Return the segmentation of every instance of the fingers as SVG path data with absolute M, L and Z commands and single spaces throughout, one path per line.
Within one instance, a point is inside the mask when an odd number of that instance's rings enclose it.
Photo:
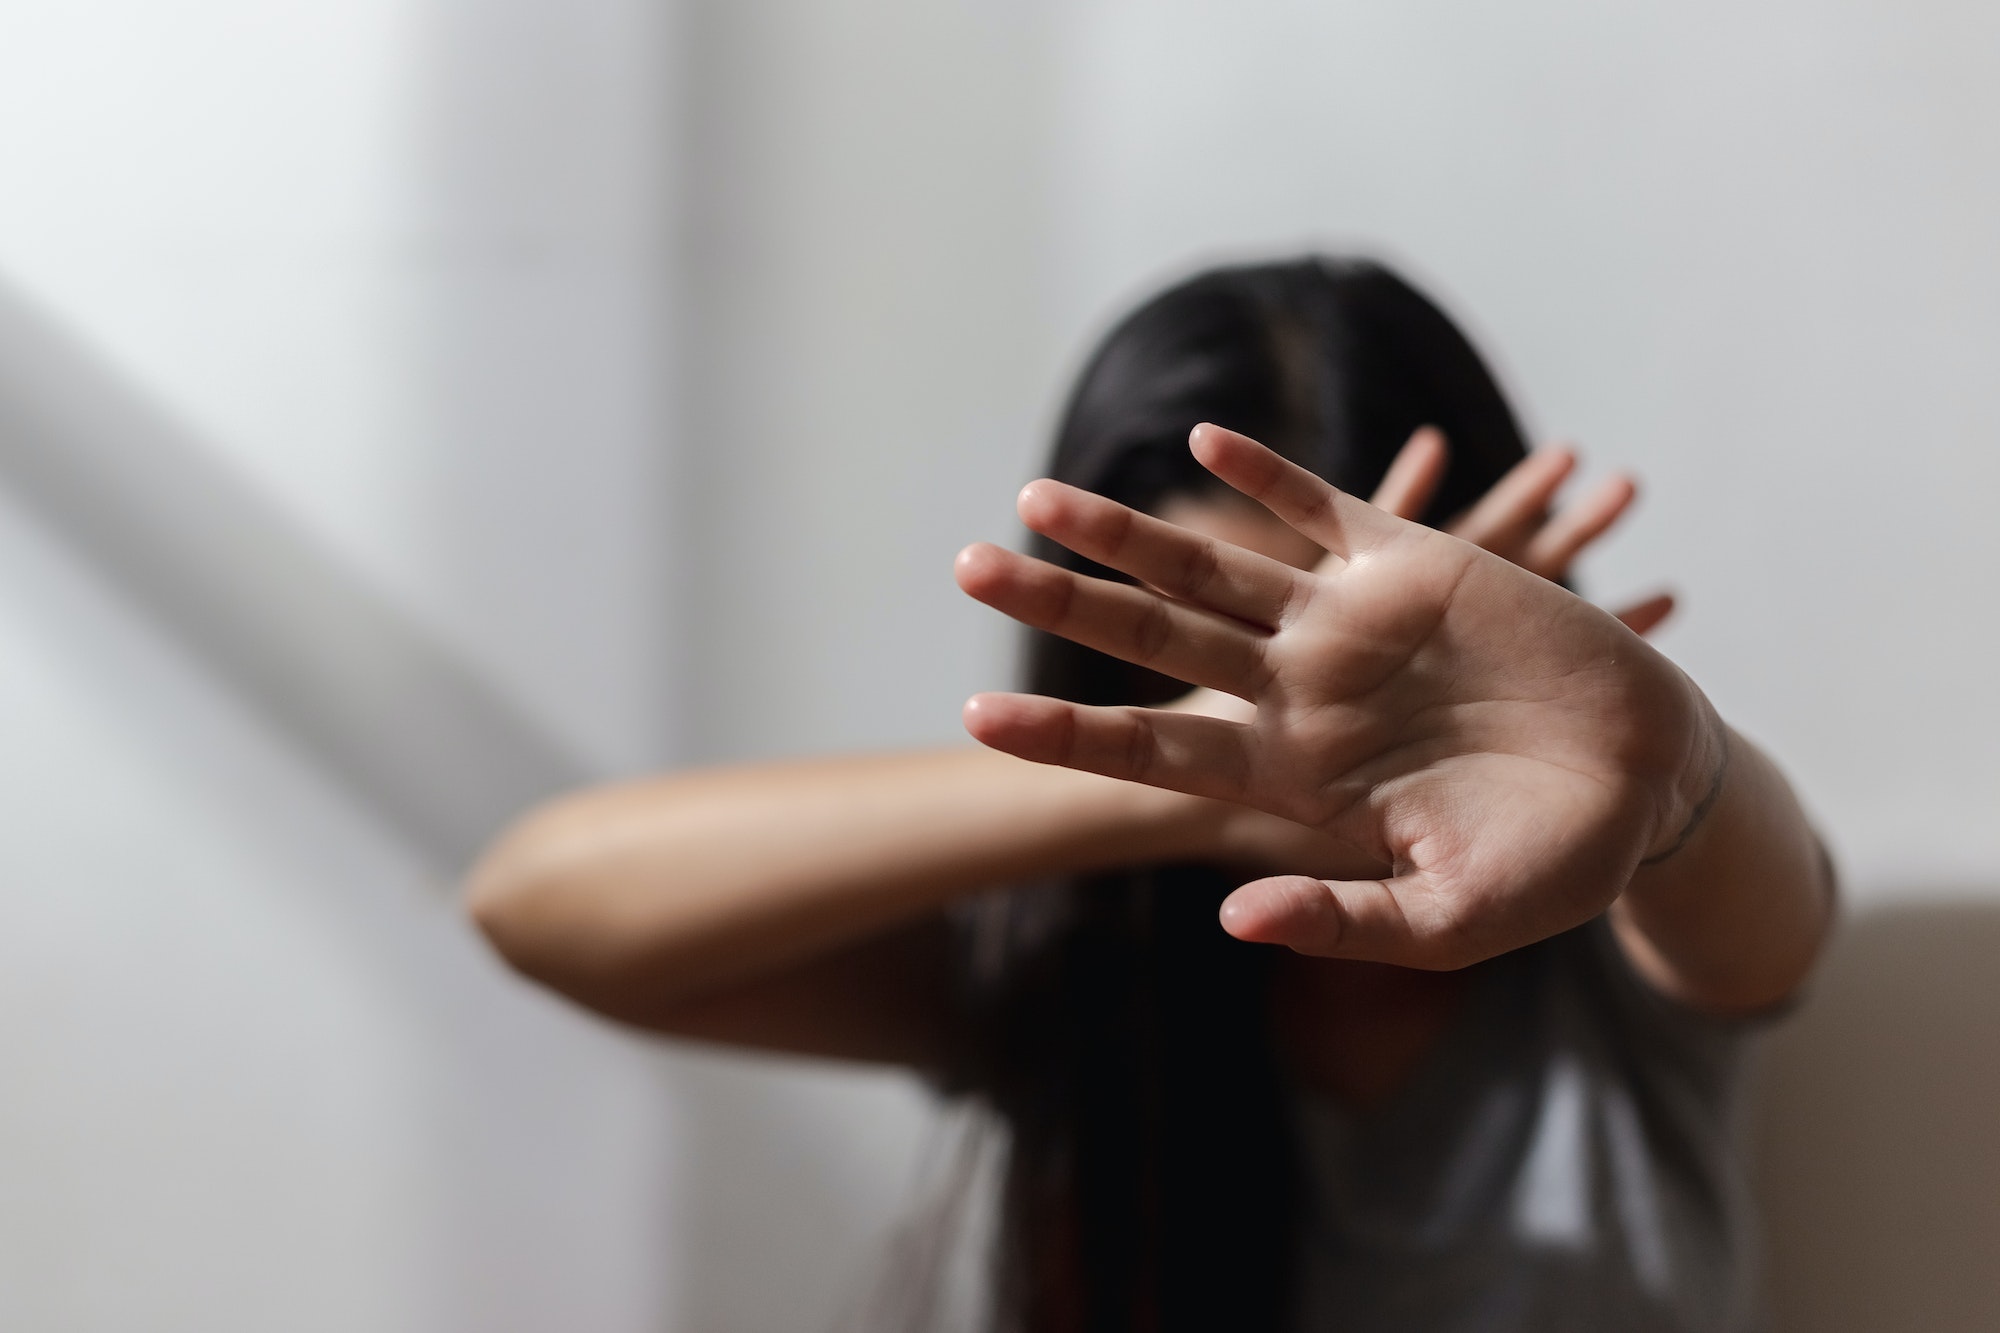
M 1444 476 L 1448 463 L 1448 451 L 1444 433 L 1434 426 L 1423 426 L 1414 432 L 1398 453 L 1370 501 L 1374 506 L 1403 519 L 1417 521 L 1428 506 Z
M 1399 530 L 1402 520 L 1339 490 L 1248 437 L 1211 424 L 1201 424 L 1190 435 L 1190 448 L 1203 466 L 1230 486 L 1265 506 L 1285 522 L 1342 560 L 1389 538 Z
M 1275 627 L 1305 580 L 1292 566 L 1142 514 L 1114 501 L 1059 482 L 1038 480 L 1022 490 L 1017 507 L 1024 522 L 1032 529 L 1087 558 L 1130 575 L 1172 597 L 1257 625 Z
M 963 708 L 965 730 L 985 745 L 1030 761 L 1064 766 L 1196 795 L 1241 801 L 1250 790 L 1252 730 L 1249 726 L 1192 714 L 1126 707 L 1088 707 L 1041 696 L 991 693 L 974 696 Z
M 1238 888 L 1221 904 L 1220 923 L 1229 934 L 1247 942 L 1280 944 L 1307 955 L 1368 960 L 1417 967 L 1459 966 L 1407 916 L 1403 903 L 1425 901 L 1417 874 L 1392 880 L 1328 881 L 1289 875 L 1255 881 Z
M 1207 686 L 1249 699 L 1267 683 L 1269 674 L 1263 659 L 1264 636 L 1238 622 L 1170 599 L 1154 591 L 1085 576 L 982 542 L 962 551 L 956 563 L 957 582 L 970 596 L 1024 623 L 1196 685 Z
M 1602 481 L 1582 499 L 1567 507 L 1531 537 L 1519 563 L 1533 572 L 1553 580 L 1560 580 L 1583 549 L 1603 535 L 1632 504 L 1637 494 L 1635 483 L 1627 476 L 1613 476 Z
M 1551 580 L 1562 580 L 1580 553 L 1604 534 L 1625 513 L 1636 497 L 1636 484 L 1627 476 L 1608 477 L 1581 500 L 1550 516 L 1555 494 L 1576 468 L 1576 455 L 1566 447 L 1536 450 L 1507 473 L 1478 503 L 1448 526 L 1447 531 Z
M 1530 538 L 1545 523 L 1554 495 L 1576 466 L 1575 455 L 1567 449 L 1547 448 L 1534 451 L 1512 468 L 1473 507 L 1450 524 L 1446 531 L 1506 559 L 1515 560 Z
M 1661 593 L 1614 613 L 1616 617 L 1635 633 L 1643 636 L 1649 633 L 1671 615 L 1676 605 L 1676 598 L 1670 593 Z

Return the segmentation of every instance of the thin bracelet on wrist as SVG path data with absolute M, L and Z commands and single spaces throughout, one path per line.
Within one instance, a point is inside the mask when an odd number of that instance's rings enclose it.
M 1671 858 L 1686 846 L 1705 820 L 1721 795 L 1731 761 L 1731 749 L 1727 726 L 1720 726 L 1718 730 L 1721 748 L 1721 753 L 1708 789 L 1694 808 L 1686 824 L 1669 846 L 1664 850 L 1639 862 L 1640 868 L 1655 866 Z

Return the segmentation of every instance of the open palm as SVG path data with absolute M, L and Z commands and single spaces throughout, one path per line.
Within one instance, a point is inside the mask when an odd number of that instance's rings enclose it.
M 1615 898 L 1642 857 L 1670 843 L 1692 810 L 1718 738 L 1704 699 L 1682 674 L 1622 624 L 1548 581 L 1455 537 L 1400 519 L 1346 495 L 1241 435 L 1203 426 L 1191 443 L 1204 466 L 1330 552 L 1318 569 L 1305 572 L 1050 481 L 1030 485 L 1019 505 L 1028 525 L 1087 557 L 1140 579 L 1139 588 L 1085 577 L 990 546 L 968 548 L 959 564 L 967 592 L 1024 622 L 1255 705 L 1247 722 L 1151 708 L 1093 708 L 1027 695 L 982 695 L 967 704 L 967 726 L 980 741 L 1014 754 L 1243 804 L 1325 831 L 1394 869 L 1389 879 L 1330 882 L 1289 875 L 1245 885 L 1224 908 L 1231 932 L 1318 953 L 1433 967 L 1461 966 L 1585 921 Z

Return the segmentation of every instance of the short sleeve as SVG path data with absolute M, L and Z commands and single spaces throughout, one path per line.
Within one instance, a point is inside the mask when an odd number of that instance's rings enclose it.
M 1561 938 L 1563 946 L 1555 960 L 1558 1005 L 1575 1009 L 1568 1025 L 1594 1061 L 1627 1087 L 1656 1141 L 1696 1146 L 1726 1141 L 1734 1137 L 1747 1069 L 1761 1034 L 1782 1015 L 1782 1010 L 1740 1018 L 1708 1014 L 1662 994 L 1633 967 L 1605 914 Z

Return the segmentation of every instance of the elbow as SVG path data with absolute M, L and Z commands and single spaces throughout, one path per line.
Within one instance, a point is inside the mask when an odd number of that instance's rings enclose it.
M 517 882 L 491 873 L 482 861 L 467 877 L 461 890 L 461 904 L 467 917 L 496 952 L 511 964 L 515 964 L 520 951 L 521 935 L 519 927 L 521 887 Z
M 602 841 L 583 807 L 559 801 L 529 815 L 498 839 L 466 875 L 461 892 L 463 911 L 505 964 L 517 974 L 604 1016 L 642 1026 L 655 1026 L 654 1014 L 679 992 L 673 981 L 680 970 L 642 914 L 635 917 L 628 894 L 619 892 L 618 876 L 606 868 L 601 853 Z
M 546 815 L 537 811 L 503 834 L 468 872 L 461 891 L 461 903 L 468 918 L 496 952 L 511 968 L 536 981 L 551 982 L 551 938 L 560 932 L 561 905 L 566 895 L 555 838 Z

